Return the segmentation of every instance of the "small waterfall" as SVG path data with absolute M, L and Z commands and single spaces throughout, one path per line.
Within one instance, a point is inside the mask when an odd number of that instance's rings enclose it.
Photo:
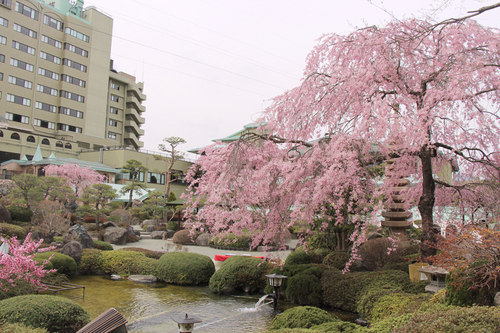
M 262 296 L 255 305 L 254 308 L 243 308 L 239 310 L 242 312 L 255 312 L 259 310 L 262 306 L 272 303 L 272 301 L 265 303 L 264 302 L 266 299 L 268 297 L 273 296 L 268 294 L 263 296 Z

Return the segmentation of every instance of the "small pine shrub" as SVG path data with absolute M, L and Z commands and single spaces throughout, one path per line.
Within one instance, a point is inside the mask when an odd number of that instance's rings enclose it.
M 139 275 L 152 275 L 157 276 L 156 266 L 157 264 L 157 260 L 144 256 L 144 254 L 132 251 L 116 250 L 112 251 L 103 251 L 101 254 L 98 265 L 105 274 L 132 275 L 138 274 Z
M 102 241 L 94 240 L 94 247 L 97 249 L 104 251 L 109 251 L 113 250 L 113 246 L 110 244 L 106 242 Z
M 30 222 L 32 217 L 33 213 L 30 209 L 26 207 L 14 206 L 10 206 L 6 207 L 10 213 L 13 221 L 28 222 Z
M 102 251 L 97 249 L 91 249 L 85 248 L 87 249 L 83 249 L 81 259 L 77 266 L 78 273 L 84 275 L 98 275 L 103 274 L 102 270 L 100 266 Z
M 81 306 L 74 302 L 63 297 L 44 295 L 28 295 L 22 296 L 14 297 L 0 301 L 0 323 L 19 323 L 36 328 L 43 328 L 50 332 L 69 333 L 76 332 L 90 321 L 90 316 Z
M 27 233 L 26 229 L 20 226 L 15 225 L 6 223 L 0 223 L 0 233 L 9 237 L 17 237 L 18 240 L 22 240 L 26 237 Z
M 172 230 L 177 231 L 178 226 L 178 222 L 172 221 L 171 221 L 167 223 L 166 228 L 168 230 Z
M 320 325 L 329 322 L 340 321 L 334 317 L 324 310 L 315 307 L 305 306 L 300 306 L 288 309 L 278 316 L 274 318 L 270 325 L 270 329 L 300 328 L 309 328 L 313 326 Z
M 215 267 L 211 258 L 207 256 L 195 253 L 179 252 L 170 252 L 162 255 L 157 264 L 158 278 L 164 280 L 165 282 L 180 285 L 190 285 L 207 284 L 215 271 Z
M 76 273 L 77 267 L 76 261 L 70 256 L 55 252 L 43 252 L 35 254 L 33 259 L 41 263 L 53 255 L 53 256 L 50 260 L 50 262 L 53 266 L 54 269 L 57 269 L 58 273 L 62 274 L 73 275 Z
M 258 258 L 253 257 L 233 256 L 224 261 L 220 268 L 214 273 L 210 279 L 209 288 L 216 293 L 229 293 L 237 291 L 244 291 L 253 292 L 263 290 L 267 284 L 267 280 L 264 276 L 269 273 L 271 267 L 270 267 L 269 263 Z

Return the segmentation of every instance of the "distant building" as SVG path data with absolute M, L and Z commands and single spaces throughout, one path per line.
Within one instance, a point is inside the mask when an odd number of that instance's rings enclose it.
M 25 154 L 30 160 L 40 143 L 42 155 L 46 158 L 53 153 L 60 158 L 79 158 L 78 154 L 83 149 L 97 149 L 101 147 L 126 146 L 137 150 L 145 145 L 139 140 L 144 133 L 140 126 L 146 122 L 143 116 L 146 108 L 141 104 L 146 98 L 143 92 L 143 83 L 137 83 L 134 77 L 114 70 L 110 57 L 113 19 L 93 7 L 83 8 L 83 1 L 56 0 L 44 2 L 37 0 L 0 0 L 0 161 L 20 160 Z

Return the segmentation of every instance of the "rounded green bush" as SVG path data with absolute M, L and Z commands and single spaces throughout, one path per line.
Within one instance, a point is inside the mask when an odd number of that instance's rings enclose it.
M 323 261 L 324 266 L 325 265 L 334 267 L 340 270 L 343 270 L 350 257 L 347 251 L 333 251 L 327 255 Z
M 181 252 L 170 252 L 162 255 L 158 261 L 157 268 L 157 277 L 168 283 L 183 285 L 190 285 L 207 284 L 215 271 L 215 267 L 211 258 L 207 256 L 195 253 Z
M 313 326 L 320 325 L 328 322 L 339 321 L 336 317 L 334 317 L 324 310 L 315 307 L 305 306 L 300 306 L 285 310 L 282 314 L 279 315 L 274 318 L 270 325 L 270 329 L 299 328 L 309 328 Z
M 95 240 L 94 241 L 94 247 L 97 249 L 105 251 L 109 251 L 113 250 L 113 246 L 109 243 L 103 241 Z
M 209 288 L 213 291 L 219 293 L 230 293 L 236 291 L 240 291 L 253 292 L 263 290 L 267 284 L 267 280 L 264 276 L 269 273 L 270 269 L 269 263 L 258 258 L 241 256 L 233 256 L 226 260 L 210 279 Z
M 358 303 L 362 296 L 372 290 L 383 289 L 404 291 L 408 292 L 412 291 L 413 285 L 409 278 L 409 275 L 400 271 L 355 272 L 343 274 L 338 269 L 329 269 L 324 272 L 321 281 L 322 285 L 324 302 L 328 305 L 347 311 L 354 312 L 356 311 Z
M 0 300 L 6 299 L 12 297 L 31 294 L 36 292 L 36 288 L 31 284 L 23 280 L 17 280 L 15 283 L 15 287 L 13 287 L 9 284 L 4 284 L 4 285 L 0 290 Z M 1 329 L 0 332 L 2 332 Z
M 169 230 L 177 231 L 178 227 L 178 222 L 174 221 L 171 221 L 166 224 L 166 229 Z
M 157 252 L 152 250 L 136 247 L 126 247 L 128 248 L 123 248 L 120 250 L 129 251 L 134 251 L 136 252 L 143 253 L 146 257 L 151 258 L 158 259 L 165 253 L 163 252 Z
M 5 333 L 48 333 L 48 331 L 42 328 L 34 328 L 18 323 L 12 324 L 14 323 L 7 323 L 5 324 L 0 326 L 0 332 Z
M 12 220 L 15 221 L 26 222 L 30 222 L 32 217 L 33 213 L 28 207 L 13 206 L 12 205 L 5 208 L 10 212 Z
M 288 279 L 287 283 L 286 294 L 287 299 L 295 304 L 317 306 L 321 306 L 323 302 L 320 278 L 319 278 L 313 274 L 303 272 L 295 275 Z
M 300 264 L 298 265 L 286 265 L 282 267 L 278 267 L 271 270 L 270 274 L 276 273 L 277 274 L 283 275 L 288 277 L 288 279 L 284 279 L 282 285 L 280 289 L 281 292 L 286 293 L 288 285 L 288 280 L 295 275 L 301 273 L 312 274 L 321 279 L 322 275 L 325 270 L 324 266 L 320 266 L 316 264 Z M 269 294 L 273 292 L 273 288 L 267 284 L 265 288 L 265 293 Z M 309 305 L 307 304 L 300 304 L 303 305 Z
M 98 264 L 101 270 L 106 274 L 131 275 L 152 275 L 157 276 L 157 272 L 156 268 L 157 264 L 157 260 L 145 256 L 144 254 L 133 251 L 117 250 L 112 251 L 102 251 Z
M 54 236 L 53 239 L 54 242 L 64 242 L 64 240 L 62 236 Z
M 43 252 L 35 254 L 34 259 L 40 263 L 47 259 L 53 255 L 53 256 L 50 260 L 50 262 L 53 266 L 54 269 L 57 269 L 58 273 L 70 275 L 74 275 L 76 273 L 77 267 L 76 261 L 71 257 L 60 253 L 54 252 Z
M 28 295 L 14 297 L 0 301 L 0 323 L 20 323 L 35 328 L 43 328 L 50 332 L 69 333 L 75 332 L 85 325 L 90 321 L 90 316 L 81 306 L 74 302 L 63 297 L 44 295 Z
M 358 328 L 359 330 L 360 326 L 353 323 L 341 321 L 336 321 L 334 322 L 330 322 L 315 326 L 311 327 L 310 331 L 317 333 L 323 332 L 328 333 L 326 332 L 331 332 L 354 333 L 358 333 Z
M 313 263 L 313 257 L 311 253 L 312 251 L 307 252 L 303 250 L 295 250 L 294 252 L 290 253 L 287 257 L 285 261 L 285 266 L 296 265 L 305 264 L 309 264 Z
M 26 237 L 27 233 L 26 229 L 20 226 L 19 226 L 12 224 L 4 223 L 0 223 L 0 233 L 7 236 L 12 237 L 17 237 L 17 239 L 21 241 Z
M 78 262 L 77 267 L 78 273 L 84 275 L 98 275 L 103 274 L 102 270 L 100 267 L 100 262 L 102 251 L 97 249 L 91 249 L 87 248 L 83 249 L 80 261 Z

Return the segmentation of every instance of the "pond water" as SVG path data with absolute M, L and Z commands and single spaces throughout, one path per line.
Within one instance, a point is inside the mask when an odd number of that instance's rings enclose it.
M 257 332 L 264 332 L 274 316 L 271 304 L 262 306 L 257 309 L 254 307 L 261 295 L 222 296 L 213 293 L 206 287 L 177 286 L 163 283 L 145 284 L 134 283 L 126 279 L 115 281 L 106 276 L 83 276 L 72 278 L 70 282 L 86 286 L 85 297 L 81 299 L 82 293 L 81 289 L 77 290 L 61 292 L 60 296 L 69 296 L 80 305 L 94 318 L 109 308 L 113 307 L 128 320 L 128 331 L 138 333 L 171 333 L 178 333 L 177 324 L 171 320 L 171 317 L 186 313 L 201 318 L 203 322 L 195 325 L 195 332 Z M 291 305 L 280 301 L 280 308 L 283 309 Z

